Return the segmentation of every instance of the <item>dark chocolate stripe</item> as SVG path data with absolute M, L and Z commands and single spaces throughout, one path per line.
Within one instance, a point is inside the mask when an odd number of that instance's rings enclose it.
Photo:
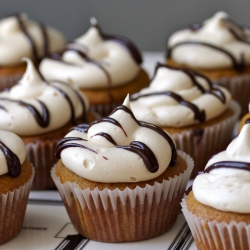
M 10 176 L 15 177 L 19 176 L 21 172 L 21 164 L 19 159 L 17 155 L 13 152 L 1 141 L 0 142 L 0 149 L 4 155 L 6 160 L 7 165 Z
M 194 119 L 200 121 L 200 122 L 204 122 L 206 118 L 206 116 L 204 110 L 200 111 L 196 105 L 190 102 L 186 101 L 179 95 L 173 92 L 169 91 L 164 91 L 160 92 L 156 92 L 147 94 L 141 94 L 137 96 L 134 97 L 133 94 L 130 98 L 131 101 L 134 101 L 140 98 L 151 96 L 155 96 L 164 95 L 168 96 L 172 98 L 183 106 L 185 106 L 191 109 L 194 113 Z
M 38 100 L 37 101 L 40 105 L 42 109 L 42 115 L 40 115 L 39 111 L 32 105 L 23 101 L 18 100 L 14 100 L 7 98 L 0 97 L 0 100 L 10 102 L 18 103 L 20 106 L 24 106 L 25 107 L 31 112 L 35 119 L 38 124 L 42 127 L 46 127 L 49 125 L 50 117 L 49 111 L 45 105 L 42 101 Z
M 217 162 L 207 167 L 204 171 L 204 173 L 208 173 L 213 170 L 215 169 L 222 168 L 228 168 L 244 170 L 250 171 L 250 163 L 248 162 L 229 161 L 220 161 L 222 162 Z
M 141 142 L 137 141 L 135 141 L 131 142 L 129 146 L 121 146 L 117 145 L 115 141 L 113 139 L 109 134 L 100 132 L 92 136 L 101 136 L 103 137 L 115 146 L 120 149 L 122 149 L 135 153 L 141 157 L 147 169 L 152 173 L 158 172 L 159 166 L 158 162 L 154 154 L 150 148 L 145 144 Z

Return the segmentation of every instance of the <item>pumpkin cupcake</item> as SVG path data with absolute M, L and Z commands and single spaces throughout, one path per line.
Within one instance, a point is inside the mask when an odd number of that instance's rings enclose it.
M 103 33 L 96 20 L 92 17 L 90 29 L 83 35 L 71 43 L 67 44 L 64 50 L 59 53 L 53 54 L 49 57 L 43 59 L 40 66 L 40 70 L 46 80 L 57 80 L 67 82 L 72 85 L 77 86 L 86 96 L 90 103 L 90 109 L 97 112 L 102 116 L 108 115 L 114 108 L 122 103 L 127 94 L 139 91 L 143 87 L 147 86 L 149 82 L 149 78 L 146 72 L 141 68 L 142 58 L 140 52 L 130 40 L 124 37 L 115 35 L 110 35 Z
M 0 245 L 12 239 L 18 234 L 22 227 L 29 195 L 34 175 L 34 170 L 32 166 L 26 159 L 26 151 L 25 146 L 21 138 L 14 134 L 10 132 L 0 130 L 0 212 Z
M 20 60 L 24 57 L 27 57 L 33 60 L 38 65 L 41 59 L 49 53 L 62 49 L 65 44 L 65 40 L 62 34 L 57 30 L 53 28 L 28 19 L 27 15 L 23 14 L 15 14 L 0 20 L 0 92 L 6 88 L 9 88 L 15 84 L 20 80 L 26 69 L 26 64 Z
M 192 24 L 189 28 L 183 29 L 173 33 L 169 38 L 167 44 L 167 64 L 174 66 L 189 67 L 203 74 L 211 79 L 214 83 L 222 85 L 229 89 L 232 94 L 232 96 L 241 106 L 242 110 L 242 114 L 246 113 L 249 101 L 250 77 L 250 29 L 246 27 L 239 25 L 232 21 L 226 13 L 222 12 L 218 12 L 211 18 L 201 23 Z
M 27 149 L 27 157 L 31 163 L 36 167 L 36 175 L 33 184 L 33 189 L 40 189 L 55 188 L 54 184 L 50 176 L 50 170 L 56 161 L 54 154 L 57 142 L 69 131 L 70 127 L 76 124 L 93 120 L 93 115 L 88 110 L 88 103 L 86 98 L 75 88 L 67 84 L 56 82 L 46 82 L 41 76 L 30 59 L 26 59 L 28 64 L 27 69 L 21 80 L 14 86 L 8 90 L 0 93 L 0 129 L 16 133 L 23 139 Z
M 131 95 L 131 106 L 135 116 L 138 120 L 155 124 L 169 133 L 174 140 L 177 148 L 191 155 L 195 163 L 192 178 L 200 171 L 202 171 L 205 164 L 212 155 L 225 149 L 232 138 L 233 129 L 240 113 L 240 108 L 238 104 L 231 100 L 231 95 L 227 89 L 223 87 L 213 85 L 211 81 L 203 75 L 195 71 L 185 68 L 172 67 L 159 63 L 156 67 L 155 74 L 148 88 L 144 88 L 139 92 Z
M 245 124 L 240 133 L 229 145 L 226 150 L 216 155 L 207 162 L 204 173 L 196 177 L 193 183 L 192 191 L 188 195 L 182 202 L 182 210 L 192 232 L 198 249 L 224 250 L 233 249 L 241 250 L 250 248 L 250 191 L 250 145 L 249 141 L 250 135 L 250 124 Z
M 137 121 L 130 108 L 128 96 L 123 104 L 115 109 L 110 116 L 96 121 L 88 126 L 77 126 L 61 140 L 57 146 L 57 156 L 61 158 L 52 170 L 52 177 L 61 195 L 70 218 L 77 231 L 85 237 L 94 240 L 108 242 L 119 242 L 143 240 L 162 234 L 170 229 L 176 220 L 179 213 L 179 203 L 193 167 L 193 161 L 188 155 L 182 152 L 177 152 L 174 143 L 169 135 L 159 127 L 146 123 Z

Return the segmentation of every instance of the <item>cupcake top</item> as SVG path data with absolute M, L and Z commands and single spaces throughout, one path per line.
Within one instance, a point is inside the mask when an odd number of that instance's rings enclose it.
M 138 182 L 152 179 L 163 173 L 169 165 L 175 165 L 176 161 L 176 151 L 175 146 L 170 136 L 163 130 L 151 124 L 137 121 L 132 112 L 129 103 L 129 98 L 127 97 L 122 105 L 117 107 L 110 116 L 96 121 L 88 125 L 77 126 L 58 143 L 57 148 L 56 156 L 62 159 L 63 164 L 74 173 L 82 177 L 93 181 L 110 183 L 127 182 Z
M 50 58 L 46 58 L 42 60 L 40 67 L 41 72 L 47 80 L 59 80 L 68 82 L 81 88 L 106 88 L 125 84 L 135 79 L 138 75 L 140 71 L 140 64 L 142 63 L 142 59 L 140 53 L 133 43 L 126 38 L 119 36 L 104 34 L 98 25 L 96 19 L 92 18 L 91 21 L 91 26 L 86 33 L 71 43 L 67 44 L 64 50 L 57 54 L 52 54 Z
M 5 131 L 0 130 L 0 176 L 6 174 L 7 172 L 10 176 L 15 177 L 19 176 L 21 172 L 21 165 L 24 161 L 26 158 L 26 148 L 22 139 L 13 133 Z
M 212 207 L 219 210 L 240 213 L 250 213 L 250 136 L 250 122 L 249 124 L 245 124 L 240 133 L 228 146 L 226 150 L 214 156 L 208 161 L 203 174 L 197 176 L 194 181 L 193 186 L 193 192 L 196 199 L 201 203 Z
M 0 21 L 0 66 L 15 66 L 21 64 L 21 60 L 24 56 L 30 58 L 36 62 L 40 62 L 41 58 L 50 53 L 62 49 L 65 43 L 65 39 L 61 33 L 55 29 L 36 22 L 28 19 L 27 15 L 23 14 L 18 14 L 16 15 L 12 15 Z
M 10 89 L 0 93 L 0 129 L 10 131 L 23 136 L 28 136 L 40 134 L 47 132 L 53 131 L 62 127 L 70 122 L 75 123 L 76 119 L 80 118 L 84 119 L 88 108 L 88 104 L 86 99 L 79 91 L 68 84 L 57 82 L 45 82 L 33 64 L 31 60 L 26 58 L 28 65 L 25 73 L 20 81 Z
M 136 93 L 131 96 L 131 106 L 137 119 L 152 123 L 159 126 L 181 127 L 203 122 L 213 119 L 223 113 L 228 107 L 231 100 L 231 95 L 227 89 L 219 86 L 214 86 L 208 78 L 201 74 L 189 69 L 171 67 L 163 64 L 158 64 L 156 67 L 155 74 L 148 88 L 144 88 L 140 92 Z
M 200 24 L 195 23 L 188 28 L 176 32 L 171 35 L 168 41 L 167 48 L 168 57 L 175 61 L 174 62 L 196 68 L 209 69 L 219 69 L 234 68 L 237 70 L 243 69 L 246 65 L 250 65 L 250 31 L 247 27 L 240 26 L 233 22 L 225 12 L 218 12 L 211 18 Z

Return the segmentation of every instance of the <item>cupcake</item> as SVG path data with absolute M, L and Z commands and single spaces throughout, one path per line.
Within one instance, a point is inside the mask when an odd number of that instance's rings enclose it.
M 200 24 L 198 23 L 192 24 L 189 28 L 183 29 L 172 34 L 169 38 L 167 44 L 167 64 L 175 66 L 185 66 L 194 69 L 210 78 L 214 83 L 219 84 L 228 88 L 232 94 L 232 97 L 241 105 L 243 114 L 247 112 L 247 108 L 249 101 L 250 73 L 250 29 L 239 25 L 232 21 L 226 13 L 222 12 L 218 12 L 211 18 Z
M 26 146 L 28 160 L 36 167 L 36 174 L 32 188 L 37 189 L 55 188 L 54 184 L 50 176 L 50 170 L 56 161 L 54 154 L 57 142 L 69 131 L 70 127 L 78 123 L 87 122 L 86 120 L 89 116 L 89 122 L 92 118 L 88 111 L 88 105 L 87 100 L 78 90 L 67 84 L 58 82 L 48 82 L 44 81 L 30 59 L 26 59 L 27 63 L 27 69 L 21 80 L 14 86 L 8 90 L 0 93 L 0 129 L 16 133 L 22 138 Z
M 180 210 L 179 204 L 193 167 L 193 160 L 186 154 L 182 152 L 177 152 L 174 143 L 169 135 L 159 127 L 146 123 L 137 121 L 130 108 L 128 96 L 122 105 L 117 107 L 110 116 L 103 118 L 92 123 L 88 126 L 77 126 L 58 143 L 56 153 L 57 157 L 61 158 L 52 170 L 52 177 L 60 193 L 72 223 L 78 232 L 89 239 L 106 242 L 119 242 L 143 240 L 154 237 L 168 231 L 176 220 Z
M 83 35 L 69 44 L 59 53 L 55 53 L 48 57 L 43 59 L 40 66 L 40 70 L 45 79 L 50 80 L 58 80 L 63 81 L 78 87 L 87 97 L 90 103 L 90 109 L 97 112 L 102 116 L 108 115 L 116 106 L 121 105 L 127 94 L 135 92 L 148 85 L 149 81 L 148 75 L 141 67 L 142 60 L 140 52 L 133 43 L 126 38 L 114 35 L 108 35 L 102 32 L 95 18 L 91 18 L 91 28 Z
M 209 79 L 203 75 L 190 69 L 172 67 L 158 63 L 155 70 L 155 74 L 150 83 L 150 86 L 131 96 L 131 106 L 135 116 L 138 120 L 151 123 L 160 127 L 169 133 L 174 140 L 177 148 L 191 155 L 194 160 L 195 164 L 192 177 L 202 170 L 209 158 L 214 154 L 225 149 L 232 138 L 233 129 L 240 112 L 240 108 L 238 104 L 231 100 L 231 95 L 227 89 L 217 85 L 213 85 Z
M 224 250 L 233 249 L 241 250 L 250 248 L 250 191 L 250 145 L 249 141 L 250 135 L 250 124 L 245 124 L 240 133 L 229 145 L 226 150 L 216 155 L 207 162 L 204 173 L 196 177 L 193 183 L 192 191 L 188 195 L 182 202 L 182 207 L 183 213 L 187 221 L 195 240 L 198 249 Z
M 244 125 L 246 123 L 250 123 L 250 102 L 249 105 L 249 112 L 244 115 L 240 120 L 240 122 L 238 128 L 238 132 L 240 132 L 240 131 Z
M 26 151 L 25 146 L 21 138 L 14 134 L 6 131 L 0 130 L 0 212 L 0 245 L 12 239 L 18 234 L 22 227 L 30 190 L 32 183 L 34 175 L 34 170 L 31 164 L 27 161 L 26 156 Z
M 28 19 L 27 15 L 23 14 L 16 14 L 3 19 L 0 22 L 0 91 L 1 91 L 14 85 L 22 76 L 27 66 L 20 60 L 24 57 L 31 58 L 37 65 L 43 57 L 49 53 L 62 49 L 65 44 L 65 41 L 63 35 L 55 29 Z

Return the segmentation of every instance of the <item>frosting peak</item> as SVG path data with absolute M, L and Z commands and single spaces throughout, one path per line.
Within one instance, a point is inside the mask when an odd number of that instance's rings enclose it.
M 123 105 L 117 107 L 110 116 L 96 121 L 89 125 L 81 125 L 76 127 L 59 142 L 57 148 L 57 157 L 62 159 L 63 164 L 78 175 L 89 180 L 100 182 L 137 182 L 152 179 L 160 175 L 170 165 L 174 165 L 176 160 L 176 150 L 173 142 L 169 135 L 161 129 L 153 125 L 137 121 L 130 108 L 128 95 Z
M 250 124 L 245 124 L 240 133 L 229 145 L 226 150 L 212 157 L 208 162 L 205 168 L 205 173 L 196 177 L 193 184 L 193 190 L 195 198 L 201 203 L 212 207 L 219 210 L 240 213 L 250 213 L 250 144 L 249 140 L 250 136 Z

